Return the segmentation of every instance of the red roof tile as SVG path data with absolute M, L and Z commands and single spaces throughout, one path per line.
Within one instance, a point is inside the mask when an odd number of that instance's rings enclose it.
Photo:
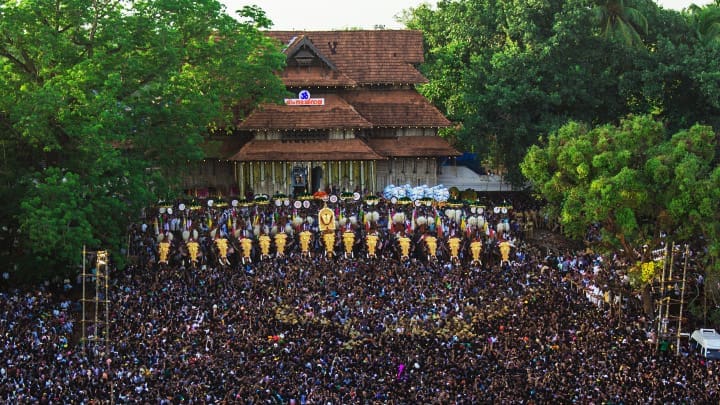
M 414 90 L 359 90 L 357 91 L 349 91 L 343 94 L 343 98 L 349 103 L 366 119 L 376 127 L 448 127 L 452 123 L 424 97 Z
M 302 87 L 346 87 L 355 86 L 357 83 L 341 72 L 336 71 L 320 66 L 312 66 L 303 68 L 286 68 L 280 75 L 283 82 L 286 86 L 299 88 Z
M 368 128 L 373 126 L 342 98 L 334 94 L 319 94 L 313 93 L 312 98 L 325 98 L 325 105 L 295 106 L 268 104 L 259 107 L 250 114 L 243 122 L 238 125 L 238 129 L 251 130 L 273 129 L 288 130 L 327 129 L 340 128 Z
M 453 156 L 458 156 L 461 154 L 443 138 L 439 136 L 402 136 L 393 138 L 371 138 L 367 140 L 368 145 L 377 152 L 387 157 L 430 157 Z
M 423 62 L 423 40 L 421 31 L 403 30 L 351 30 L 347 31 L 268 31 L 267 35 L 277 39 L 283 44 L 290 44 L 291 40 L 303 36 L 311 40 L 317 50 L 336 67 L 338 71 L 359 85 L 370 84 L 411 84 L 426 83 L 427 80 L 414 66 Z M 288 79 L 302 75 L 302 72 L 289 72 L 293 70 L 302 71 L 302 67 L 287 68 Z M 294 49 L 291 45 L 287 50 L 291 53 Z
M 297 160 L 316 161 L 329 160 L 333 161 L 344 160 L 381 160 L 385 158 L 374 152 L 366 143 L 359 139 L 352 139 L 336 140 L 327 140 L 288 141 L 274 140 L 252 140 L 245 145 L 228 160 L 247 161 L 292 161 Z
M 288 60 L 288 64 L 281 74 L 281 77 L 285 85 L 291 87 L 344 87 L 355 86 L 358 84 L 346 75 L 338 70 L 334 63 L 327 59 L 324 55 L 306 35 L 299 35 L 292 40 L 285 50 Z M 295 55 L 303 57 L 307 57 L 311 55 L 315 57 L 309 64 L 305 63 L 300 63 L 294 60 Z

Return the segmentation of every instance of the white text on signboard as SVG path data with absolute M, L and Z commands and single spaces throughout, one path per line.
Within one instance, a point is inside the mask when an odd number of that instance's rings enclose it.
M 286 105 L 324 105 L 325 103 L 325 99 L 323 98 L 312 98 L 308 99 L 285 99 L 284 101 Z
M 301 90 L 298 94 L 298 99 L 285 99 L 284 101 L 286 105 L 324 105 L 324 98 L 311 98 L 309 90 Z

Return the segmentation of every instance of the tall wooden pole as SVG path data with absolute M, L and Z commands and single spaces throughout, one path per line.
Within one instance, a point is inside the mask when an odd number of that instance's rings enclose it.
M 686 244 L 685 249 L 685 258 L 683 268 L 683 275 L 681 292 L 680 305 L 676 338 L 676 355 L 679 355 L 680 349 L 680 342 L 682 323 L 682 317 L 684 302 L 684 298 L 686 282 L 686 274 L 688 262 L 689 254 L 689 245 Z

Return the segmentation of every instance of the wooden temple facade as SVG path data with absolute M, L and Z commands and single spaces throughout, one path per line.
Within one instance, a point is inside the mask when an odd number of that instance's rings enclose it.
M 237 125 L 239 135 L 212 141 L 213 147 L 206 149 L 207 161 L 192 170 L 186 182 L 186 188 L 210 187 L 211 191 L 226 195 L 267 194 L 283 193 L 293 195 L 321 190 L 333 192 L 350 191 L 377 192 L 389 184 L 436 185 L 439 159 L 460 155 L 438 132 L 439 128 L 450 126 L 449 121 L 416 90 L 415 86 L 428 81 L 415 67 L 423 61 L 423 41 L 421 32 L 405 30 L 375 30 L 371 31 L 276 31 L 266 33 L 282 43 L 287 57 L 287 67 L 280 75 L 293 96 L 276 104 L 261 105 Z

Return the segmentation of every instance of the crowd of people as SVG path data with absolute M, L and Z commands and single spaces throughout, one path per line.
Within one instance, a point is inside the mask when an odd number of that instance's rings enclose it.
M 539 248 L 522 235 L 527 218 L 490 210 L 484 220 L 490 226 L 471 228 L 434 207 L 406 208 L 406 218 L 433 217 L 433 228 L 426 222 L 388 224 L 381 219 L 369 224 L 361 217 L 375 210 L 392 219 L 394 207 L 381 202 L 378 208 L 343 213 L 347 224 L 337 223 L 338 230 L 357 232 L 358 245 L 351 256 L 342 255 L 342 246 L 330 257 L 320 241 L 314 244 L 310 255 L 302 255 L 294 234 L 284 254 L 262 257 L 256 250 L 248 261 L 230 251 L 226 262 L 220 261 L 213 241 L 219 238 L 256 238 L 277 228 L 295 232 L 315 226 L 305 217 L 295 223 L 292 209 L 269 205 L 262 210 L 225 208 L 177 217 L 165 210 L 155 226 L 154 216 L 132 228 L 129 251 L 135 259 L 126 269 L 110 269 L 109 305 L 111 322 L 106 342 L 79 338 L 88 334 L 79 328 L 79 302 L 44 287 L 34 291 L 11 290 L 0 294 L 0 401 L 10 403 L 239 403 L 246 404 L 457 403 L 719 403 L 720 366 L 682 348 L 679 355 L 658 352 L 649 339 L 647 315 L 628 306 L 619 310 L 592 301 L 579 286 L 615 280 L 624 283 L 612 261 L 584 251 Z M 451 259 L 447 252 L 431 259 L 423 249 L 403 258 L 396 248 L 398 235 L 407 235 L 416 247 L 430 234 L 442 241 L 454 235 L 483 240 L 485 256 L 479 261 Z M 365 235 L 374 231 L 382 242 L 378 257 L 369 257 L 363 249 Z M 503 261 L 494 242 L 512 240 L 512 257 Z M 182 243 L 197 240 L 200 253 L 196 263 L 190 260 Z M 159 244 L 170 239 L 173 246 L 166 263 L 160 263 Z

